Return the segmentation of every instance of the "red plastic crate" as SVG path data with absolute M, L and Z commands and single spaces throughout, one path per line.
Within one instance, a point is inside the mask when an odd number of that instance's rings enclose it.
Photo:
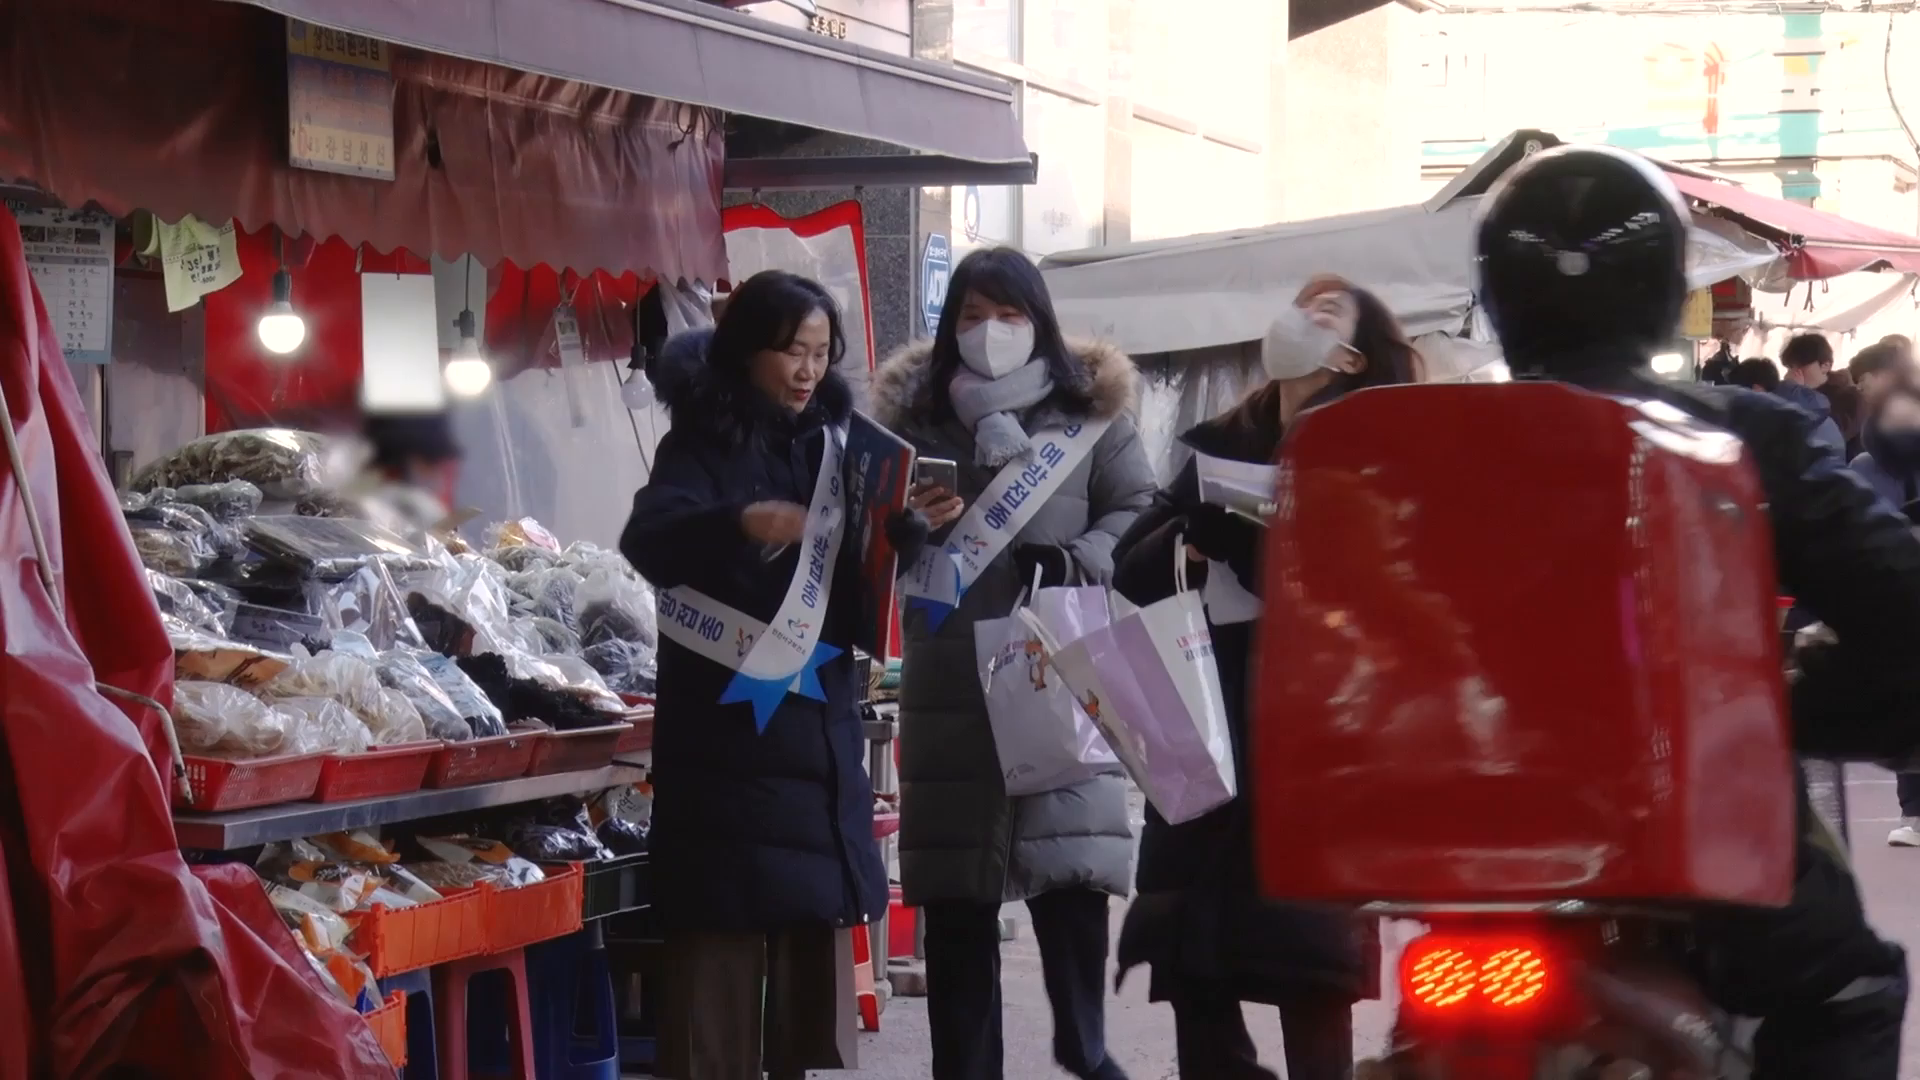
M 653 709 L 649 707 L 644 709 L 634 709 L 628 715 L 630 729 L 620 737 L 615 747 L 615 755 L 642 752 L 652 749 L 655 721 Z
M 902 888 L 896 885 L 890 887 L 890 904 L 887 919 L 888 957 L 913 957 L 916 946 L 916 928 L 918 909 L 905 905 L 902 896 Z
M 479 888 L 450 892 L 441 899 L 409 908 L 388 909 L 380 905 L 356 917 L 351 945 L 366 956 L 368 966 L 378 978 L 479 955 L 488 951 L 485 897 Z
M 616 747 L 622 737 L 629 733 L 630 725 L 623 723 L 568 731 L 545 732 L 539 735 L 527 775 L 537 776 L 602 768 L 611 764 Z
M 432 757 L 443 746 L 438 740 L 376 747 L 360 753 L 325 755 L 314 799 L 319 802 L 334 802 L 393 795 L 420 790 Z
M 213 812 L 265 806 L 308 799 L 313 796 L 319 783 L 325 760 L 323 755 L 305 754 L 241 760 L 185 755 L 183 759 L 191 794 L 184 799 L 176 796 L 185 808 L 201 812 Z
M 405 991 L 397 991 L 387 996 L 383 1004 L 365 1015 L 365 1019 L 387 1057 L 396 1068 L 403 1067 L 407 1064 L 407 1039 Z
M 563 871 L 548 869 L 546 881 L 515 888 L 497 888 L 483 884 L 479 891 L 484 895 L 486 932 L 489 952 L 501 952 L 576 932 L 582 927 L 584 874 L 581 864 L 573 864 Z
M 465 742 L 446 743 L 431 756 L 425 779 L 425 786 L 431 788 L 448 788 L 513 779 L 525 775 L 538 741 L 538 733 L 521 733 L 477 739 Z

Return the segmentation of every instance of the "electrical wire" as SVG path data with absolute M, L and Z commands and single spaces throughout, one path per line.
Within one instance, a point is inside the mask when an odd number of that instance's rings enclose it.
M 1894 92 L 1891 76 L 1891 56 L 1893 41 L 1893 34 L 1896 16 L 1889 13 L 1883 59 L 1883 80 L 1889 104 L 1918 162 L 1920 162 L 1920 139 L 1916 139 L 1913 129 L 1907 120 Z

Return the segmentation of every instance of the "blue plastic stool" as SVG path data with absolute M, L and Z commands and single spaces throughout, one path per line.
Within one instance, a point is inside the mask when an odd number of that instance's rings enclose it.
M 609 961 L 599 923 L 593 922 L 577 933 L 527 948 L 528 977 L 533 1008 L 535 1058 L 541 1080 L 621 1080 L 621 1067 L 616 1008 Z
M 390 976 L 378 981 L 382 997 L 395 991 L 406 992 L 407 1053 L 408 1062 L 402 1071 L 403 1080 L 438 1080 L 437 1047 L 431 973 L 424 969 Z

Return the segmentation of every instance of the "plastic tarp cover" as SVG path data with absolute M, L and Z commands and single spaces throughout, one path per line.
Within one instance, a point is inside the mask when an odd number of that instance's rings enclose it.
M 566 367 L 529 369 L 498 383 L 479 401 L 454 406 L 455 433 L 465 451 L 456 494 L 457 505 L 482 512 L 463 531 L 471 540 L 480 541 L 487 523 L 532 516 L 566 542 L 584 541 L 615 548 L 631 508 L 631 495 L 646 482 L 655 445 L 668 428 L 663 409 L 629 410 L 622 400 L 621 385 L 628 372 L 624 363 L 592 361 Z
M 364 1022 L 317 982 L 244 865 L 190 871 L 176 845 L 166 775 L 172 768 L 159 716 L 145 707 L 115 704 L 94 688 L 97 681 L 164 702 L 171 698 L 171 650 L 47 318 L 24 265 L 17 224 L 0 210 L 0 378 L 58 596 L 43 585 L 20 483 L 12 469 L 0 470 L 0 647 L 0 720 L 4 721 L 4 765 L 0 767 L 0 842 L 6 849 L 8 902 L 0 912 L 0 1076 L 94 1077 L 125 1065 L 148 1077 L 232 1080 L 267 1076 L 390 1077 L 394 1074 Z
M 1134 354 L 1178 352 L 1261 340 L 1279 307 L 1292 301 L 1309 278 L 1322 273 L 1336 274 L 1378 294 L 1412 337 L 1463 331 L 1473 303 L 1472 229 L 1480 198 L 1469 196 L 1432 211 L 1416 205 L 1247 229 L 1056 254 L 1042 261 L 1043 271 L 1065 331 L 1105 339 Z M 1739 232 L 1712 234 L 1695 228 L 1689 244 L 1689 280 L 1697 287 L 1760 268 L 1780 257 L 1772 245 Z

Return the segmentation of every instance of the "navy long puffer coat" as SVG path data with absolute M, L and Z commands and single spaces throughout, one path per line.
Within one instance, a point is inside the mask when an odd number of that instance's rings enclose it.
M 851 925 L 881 916 L 887 903 L 887 879 L 872 832 L 873 798 L 851 649 L 865 609 L 857 560 L 846 545 L 834 576 L 823 641 L 844 651 L 818 670 L 826 702 L 789 693 L 760 733 L 749 704 L 717 704 L 733 672 L 664 638 L 660 641 L 654 757 L 653 856 L 656 909 L 666 931 L 763 931 L 804 924 Z M 695 332 L 670 341 L 655 381 L 674 421 L 621 539 L 621 551 L 657 589 L 688 586 L 754 617 L 771 621 L 797 568 L 800 544 L 768 563 L 739 526 L 742 509 L 768 499 L 810 504 L 828 424 L 845 421 L 851 410 L 851 391 L 830 371 L 807 410 L 796 417 L 751 391 L 733 398 L 756 403 L 745 415 L 718 407 L 704 355 L 709 333 Z

